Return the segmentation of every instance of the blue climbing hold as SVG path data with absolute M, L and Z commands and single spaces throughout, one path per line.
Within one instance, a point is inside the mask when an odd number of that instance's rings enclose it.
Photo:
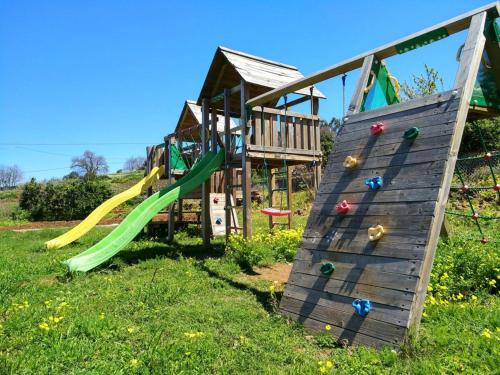
M 222 224 L 222 218 L 221 217 L 217 217 L 216 222 L 214 222 L 218 225 Z
M 369 186 L 372 190 L 382 187 L 383 181 L 382 177 L 378 176 L 375 176 L 375 177 L 367 179 L 365 182 L 365 185 Z
M 356 313 L 362 317 L 364 317 L 368 314 L 371 309 L 371 303 L 369 300 L 365 299 L 357 299 L 352 302 L 352 306 L 354 307 Z

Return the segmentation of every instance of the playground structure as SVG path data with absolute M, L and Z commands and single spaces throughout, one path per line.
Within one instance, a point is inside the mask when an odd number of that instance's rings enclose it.
M 169 185 L 154 194 L 149 184 L 150 195 L 112 232 L 99 243 L 66 263 L 72 271 L 87 271 L 109 259 L 130 241 L 165 207 L 169 207 L 168 233 L 171 239 L 177 221 L 182 221 L 182 199 L 200 199 L 203 243 L 208 245 L 215 225 L 224 225 L 226 236 L 239 229 L 247 239 L 252 236 L 251 169 L 262 171 L 268 180 L 269 202 L 261 212 L 269 215 L 269 226 L 274 227 L 274 216 L 292 217 L 290 179 L 294 165 L 308 165 L 314 172 L 315 201 L 280 306 L 281 313 L 320 331 L 328 324 L 332 334 L 348 343 L 377 347 L 402 345 L 411 328 L 418 327 L 465 122 L 469 118 L 485 118 L 499 115 L 498 86 L 500 82 L 500 38 L 495 21 L 499 14 L 499 4 L 493 3 L 305 77 L 293 67 L 221 47 L 217 49 L 197 102 L 186 101 L 174 133 L 166 136 L 163 144 L 147 148 L 147 176 L 163 167 Z M 398 96 L 399 85 L 388 69 L 385 59 L 432 43 L 463 30 L 468 30 L 466 41 L 459 54 L 459 68 L 452 90 L 402 102 Z M 361 67 L 361 74 L 321 180 L 321 155 L 319 141 L 319 99 L 325 96 L 312 85 Z M 241 229 L 235 218 L 234 203 L 237 190 L 241 190 L 243 218 Z M 286 206 L 274 207 L 273 192 L 286 192 Z M 276 188 L 275 177 L 280 168 L 286 173 L 286 188 Z M 290 107 L 310 101 L 310 114 L 291 112 Z M 495 193 L 500 190 L 493 174 Z M 221 210 L 225 213 L 224 220 L 218 220 Z
M 326 97 L 318 90 L 313 88 L 302 89 L 292 93 L 297 97 L 285 104 L 278 105 L 279 98 L 269 106 L 249 109 L 245 104 L 247 100 L 275 88 L 303 77 L 297 68 L 219 46 L 214 56 L 197 102 L 186 101 L 174 132 L 166 136 L 164 144 L 148 147 L 147 152 L 147 172 L 169 160 L 173 165 L 167 165 L 168 179 L 175 182 L 184 172 L 177 169 L 173 155 L 178 150 L 184 160 L 195 160 L 201 152 L 203 143 L 211 142 L 211 148 L 220 143 L 226 150 L 226 159 L 222 171 L 215 173 L 206 184 L 186 198 L 200 199 L 202 233 L 205 245 L 209 243 L 212 232 L 222 233 L 210 224 L 210 193 L 225 193 L 225 202 L 236 201 L 241 196 L 243 216 L 241 227 L 234 227 L 234 206 L 226 204 L 226 213 L 220 225 L 225 225 L 225 234 L 240 230 L 246 239 L 252 236 L 252 203 L 251 170 L 261 170 L 268 181 L 268 203 L 263 211 L 268 214 L 270 228 L 282 224 L 290 227 L 293 214 L 291 187 L 293 166 L 306 165 L 313 170 L 313 190 L 316 191 L 321 179 L 321 156 L 319 126 L 319 99 Z M 172 238 L 176 222 L 182 222 L 182 200 L 178 200 L 176 213 L 173 205 L 169 209 L 169 238 Z M 310 102 L 310 114 L 289 111 L 294 106 L 305 102 Z M 277 186 L 276 179 L 279 174 L 285 175 L 284 186 Z M 281 194 L 286 194 L 286 207 L 277 196 Z M 276 221 L 277 216 L 286 217 L 286 223 Z M 158 156 L 158 150 L 163 150 L 163 161 Z M 212 118 L 216 125 L 212 128 Z

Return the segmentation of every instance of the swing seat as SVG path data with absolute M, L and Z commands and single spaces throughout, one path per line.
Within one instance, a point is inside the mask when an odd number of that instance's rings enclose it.
M 282 210 L 275 208 L 270 208 L 265 208 L 260 210 L 263 214 L 274 217 L 275 216 L 288 216 L 291 214 L 291 210 Z

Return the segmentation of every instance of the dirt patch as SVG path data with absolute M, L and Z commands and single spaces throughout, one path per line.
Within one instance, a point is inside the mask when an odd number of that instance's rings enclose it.
M 74 220 L 70 221 L 43 221 L 20 224 L 10 226 L 6 226 L 0 227 L 0 231 L 19 230 L 17 231 L 23 230 L 36 229 L 59 228 L 71 227 L 75 226 L 81 222 L 80 220 Z M 104 225 L 117 224 L 122 221 L 119 219 L 107 219 L 100 222 L 99 221 L 99 225 Z
M 259 279 L 271 281 L 277 281 L 281 283 L 285 283 L 287 282 L 292 268 L 292 264 L 277 263 L 271 266 L 265 267 L 259 267 L 253 269 L 254 273 L 246 276 L 249 279 Z

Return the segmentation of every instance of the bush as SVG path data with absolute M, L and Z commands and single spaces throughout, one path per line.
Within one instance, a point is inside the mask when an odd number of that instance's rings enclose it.
M 450 239 L 449 243 L 440 243 L 437 252 L 432 271 L 428 290 L 429 294 L 428 299 L 433 303 L 452 301 L 470 300 L 475 293 L 489 293 L 494 294 L 498 292 L 498 286 L 500 274 L 499 263 L 500 265 L 500 258 L 491 246 L 484 245 L 477 241 L 472 241 L 455 237 Z
M 487 150 L 492 151 L 500 149 L 500 118 L 494 118 L 492 119 L 485 119 L 476 121 L 476 123 L 479 127 Z M 460 150 L 460 154 L 475 153 L 482 153 L 483 149 L 478 131 L 471 123 L 466 123 L 462 139 Z
M 20 199 L 19 207 L 29 213 L 32 220 L 66 220 L 83 219 L 100 204 L 112 195 L 111 188 L 109 182 L 99 178 L 97 179 L 68 179 L 57 182 L 51 181 L 44 185 L 35 181 L 34 179 L 24 186 Z
M 302 230 L 276 230 L 271 233 L 265 233 L 257 234 L 250 240 L 244 240 L 241 234 L 231 235 L 226 246 L 226 250 L 229 258 L 232 259 L 243 268 L 250 268 L 253 266 L 261 266 L 285 261 L 289 262 L 293 261 L 302 236 Z

